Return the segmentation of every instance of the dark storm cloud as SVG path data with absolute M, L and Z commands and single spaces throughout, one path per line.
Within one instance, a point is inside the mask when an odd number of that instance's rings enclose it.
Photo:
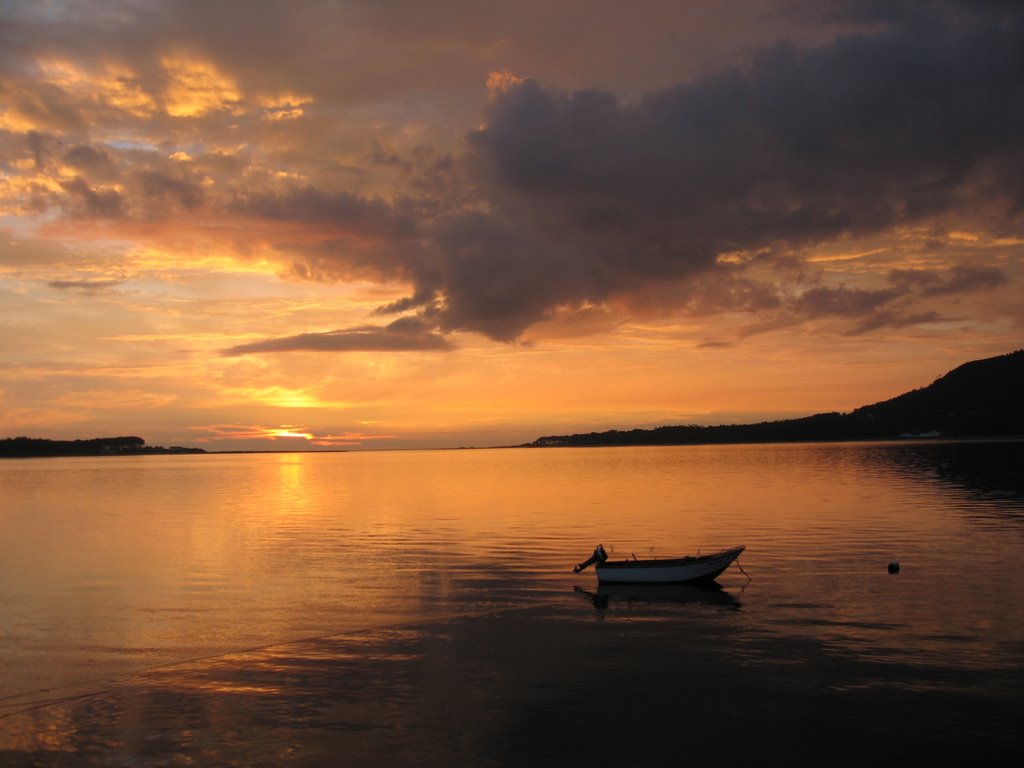
M 322 224 L 361 234 L 398 239 L 411 236 L 415 231 L 415 223 L 413 218 L 396 210 L 394 205 L 379 199 L 369 199 L 347 192 L 326 192 L 307 185 L 281 193 L 269 192 L 254 192 L 237 198 L 231 205 L 233 211 L 240 214 L 275 220 L 298 221 Z
M 0 103 L 31 120 L 32 124 L 47 131 L 70 133 L 81 133 L 87 130 L 88 124 L 82 114 L 76 99 L 70 96 L 62 89 L 47 85 L 36 87 L 23 87 L 17 81 L 21 74 L 15 74 L 8 80 L 0 82 Z M 0 22 L 0 30 L 5 25 Z
M 113 176 L 113 164 L 108 152 L 85 145 L 76 145 L 63 154 L 63 162 L 82 172 L 97 174 L 107 177 Z
M 921 296 L 937 296 L 966 293 L 995 288 L 1008 283 L 1006 275 L 998 268 L 983 266 L 957 265 L 950 268 L 946 276 L 931 270 L 892 270 L 889 275 L 889 281 L 895 285 L 907 289 L 919 289 Z
M 0 111 L 39 128 L 24 135 L 19 162 L 48 172 L 58 182 L 31 192 L 32 211 L 63 206 L 77 217 L 152 219 L 174 215 L 185 227 L 224 215 L 261 220 L 251 233 L 295 260 L 293 273 L 314 279 L 348 277 L 410 284 L 410 296 L 380 309 L 381 313 L 415 313 L 436 332 L 469 331 L 512 342 L 539 321 L 593 308 L 709 315 L 734 310 L 788 319 L 826 317 L 890 327 L 931 312 L 911 304 L 1005 284 L 1006 274 L 982 265 L 964 265 L 946 274 L 905 270 L 873 289 L 815 285 L 803 294 L 808 274 L 755 261 L 752 252 L 790 253 L 797 263 L 813 246 L 845 236 L 876 235 L 924 221 L 940 231 L 945 216 L 984 221 L 989 233 L 1018 239 L 1024 214 L 1024 7 L 1020 3 L 943 0 L 796 0 L 632 9 L 606 2 L 580 35 L 577 8 L 553 6 L 551 26 L 522 21 L 547 10 L 543 4 L 488 9 L 475 4 L 287 3 L 145 2 L 113 5 L 87 0 L 71 4 L 24 3 L 0 27 Z M 502 66 L 550 75 L 548 82 L 604 82 L 606 89 L 564 91 L 535 80 L 495 76 L 481 125 L 453 152 L 437 125 L 463 126 L 469 103 L 465 82 Z M 740 65 L 711 71 L 710 62 L 736 61 L 737 43 L 712 44 L 699 64 L 689 61 L 677 36 L 707 15 L 734 22 L 727 38 L 752 46 L 780 33 L 795 42 L 762 49 Z M 168 112 L 177 58 L 198 65 L 214 102 L 201 114 L 181 118 Z M 369 327 L 261 342 L 342 347 L 395 337 Z M 267 121 L 267 101 L 287 97 L 304 105 L 295 119 Z M 46 73 L 56 51 L 80 67 Z M 637 39 L 669 42 L 638 53 Z M 558 74 L 597 61 L 578 78 Z M 334 188 L 357 177 L 362 192 Z M 78 175 L 56 175 L 59 160 Z
M 911 312 L 906 309 L 909 288 L 897 288 L 877 290 L 855 289 L 842 286 L 836 288 L 821 287 L 806 291 L 790 305 L 794 321 L 798 322 L 809 319 L 837 317 L 850 322 L 845 331 L 849 335 L 858 335 L 882 329 L 898 329 L 943 319 L 936 311 Z
M 25 135 L 25 140 L 32 155 L 37 169 L 44 168 L 60 148 L 60 140 L 49 134 L 32 130 Z
M 945 271 L 897 269 L 890 272 L 888 276 L 890 287 L 882 289 L 863 289 L 844 286 L 834 287 L 819 287 L 808 290 L 786 304 L 785 309 L 793 322 L 831 318 L 839 318 L 851 321 L 846 333 L 854 335 L 882 329 L 897 329 L 947 319 L 933 309 L 915 310 L 920 302 L 935 297 L 968 294 L 992 289 L 1005 284 L 1008 280 L 1001 270 L 989 267 L 957 265 Z
M 115 189 L 98 189 L 91 186 L 80 177 L 76 177 L 68 182 L 61 182 L 61 187 L 66 191 L 73 202 L 72 208 L 73 214 L 89 218 L 119 218 L 123 212 L 123 196 Z
M 50 172 L 68 197 L 63 200 L 49 192 L 40 194 L 39 209 L 44 210 L 53 205 L 62 205 L 76 217 L 105 219 L 143 217 L 148 219 L 161 218 L 172 212 L 198 210 L 206 200 L 202 186 L 193 179 L 167 172 L 167 162 L 156 153 L 120 153 L 102 145 L 76 144 L 68 147 L 60 137 L 31 130 L 24 138 L 37 170 Z M 72 179 L 62 179 L 56 172 L 72 169 L 77 173 Z M 123 173 L 119 165 L 126 169 Z
M 801 314 L 815 317 L 831 315 L 858 317 L 869 313 L 901 296 L 903 292 L 895 289 L 877 290 L 853 289 L 841 286 L 837 288 L 822 287 L 809 290 L 802 294 L 793 306 Z
M 140 185 L 142 195 L 146 200 L 159 205 L 179 207 L 186 210 L 196 209 L 203 201 L 203 194 L 202 189 L 197 183 L 187 180 L 172 177 L 156 171 L 145 170 L 137 172 L 136 177 Z
M 907 313 L 896 310 L 885 310 L 872 313 L 859 321 L 846 331 L 846 335 L 859 335 L 882 329 L 894 330 L 937 321 L 948 320 L 937 312 L 933 311 L 918 313 Z
M 76 217 L 104 219 L 152 218 L 163 218 L 176 211 L 194 211 L 204 203 L 203 189 L 196 183 L 185 179 L 175 178 L 157 171 L 141 170 L 129 175 L 130 184 L 124 193 L 114 188 L 91 184 L 80 176 L 60 183 L 61 188 L 67 193 L 68 199 L 64 204 Z M 91 175 L 103 178 L 109 169 L 104 169 Z M 84 148 L 79 146 L 75 151 L 81 152 Z
M 238 356 L 250 354 L 296 351 L 360 352 L 371 351 L 446 351 L 453 348 L 449 341 L 415 318 L 400 318 L 386 327 L 369 325 L 322 333 L 306 333 L 293 336 L 276 338 L 231 347 L 223 351 L 224 356 Z
M 418 297 L 398 306 L 423 305 L 442 329 L 479 331 L 497 339 L 512 339 L 556 308 L 606 300 L 642 290 L 651 283 L 680 280 L 719 269 L 717 257 L 725 252 L 763 248 L 782 241 L 797 249 L 839 236 L 870 234 L 952 212 L 968 213 L 984 207 L 1019 230 L 1013 209 L 1024 173 L 1024 40 L 1022 16 L 999 4 L 961 7 L 946 3 L 907 3 L 875 31 L 843 37 L 827 45 L 801 50 L 785 45 L 758 54 L 749 65 L 691 81 L 627 104 L 602 91 L 555 92 L 534 81 L 508 82 L 493 94 L 483 127 L 468 134 L 464 169 L 485 202 L 474 211 L 452 214 L 436 221 L 428 260 L 412 268 Z M 821 288 L 803 295 L 801 311 L 857 316 L 891 301 L 900 292 Z M 954 291 L 994 279 L 976 272 L 955 275 L 932 291 Z

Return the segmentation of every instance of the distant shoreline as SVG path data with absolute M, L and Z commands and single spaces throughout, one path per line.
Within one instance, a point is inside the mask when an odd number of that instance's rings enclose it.
M 147 446 L 142 438 L 133 436 L 79 440 L 53 440 L 23 437 L 0 439 L 0 458 L 143 455 L 373 452 L 391 450 L 485 450 L 491 448 L 611 447 L 690 445 L 728 445 L 788 443 L 969 440 L 1024 440 L 1024 401 L 1019 394 L 1024 391 L 1024 349 L 1009 354 L 965 363 L 925 387 L 846 413 L 821 413 L 801 418 L 748 424 L 708 426 L 690 425 L 545 436 L 526 444 L 485 447 L 432 448 L 316 449 L 207 451 L 201 448 Z
M 1024 389 L 1024 349 L 1008 354 L 962 364 L 922 389 L 916 389 L 885 401 L 863 406 L 848 413 L 821 413 L 807 417 L 750 424 L 707 426 L 689 425 L 544 436 L 527 445 L 531 447 L 657 445 L 738 444 L 917 439 L 1010 437 L 1024 435 L 1024 406 L 1020 394 Z
M 154 446 L 145 451 L 113 453 L 83 453 L 24 455 L 13 455 L 9 453 L 0 453 L 0 459 L 77 458 L 103 458 L 116 456 L 227 455 L 269 455 L 415 452 L 421 451 L 437 452 L 505 450 L 514 449 L 570 449 L 688 447 L 764 445 L 887 444 L 938 444 L 1024 442 L 1024 434 L 1006 435 L 949 436 L 929 437 L 914 436 L 904 437 L 872 438 L 738 441 L 730 442 L 656 443 L 554 445 L 538 445 L 531 443 L 513 445 L 405 448 L 241 450 L 213 450 L 184 448 L 179 450 Z
M 67 440 L 21 437 L 0 439 L 0 458 L 62 458 L 84 456 L 162 455 L 203 454 L 207 452 L 203 449 L 179 446 L 147 446 L 143 438 L 135 436 L 128 436 Z
M 616 448 L 700 447 L 715 446 L 793 445 L 860 444 L 938 444 L 1020 442 L 1024 441 L 1024 433 L 1018 434 L 940 436 L 934 437 L 912 436 L 870 437 L 856 438 L 831 438 L 756 440 L 673 442 L 593 443 L 563 444 L 557 443 L 545 444 L 529 443 L 507 447 L 511 448 L 544 449 L 577 448 L 581 449 Z

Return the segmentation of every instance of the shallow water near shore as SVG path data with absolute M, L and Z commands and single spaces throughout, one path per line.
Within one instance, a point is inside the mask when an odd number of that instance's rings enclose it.
M 1016 729 L 1024 713 L 1024 602 L 1013 565 L 1024 543 L 1024 444 L 935 442 L 649 448 L 125 457 L 6 461 L 0 467 L 0 765 L 184 764 L 533 765 L 608 760 L 635 766 L 673 757 L 764 756 L 852 764 L 878 758 L 1010 756 L 1023 745 Z M 668 557 L 744 544 L 749 548 L 714 588 L 598 588 L 592 572 L 570 573 L 600 541 L 613 556 Z

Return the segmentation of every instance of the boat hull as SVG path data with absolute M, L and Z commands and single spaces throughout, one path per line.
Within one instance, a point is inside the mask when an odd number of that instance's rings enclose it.
M 744 550 L 744 545 L 710 555 L 660 560 L 641 560 L 609 561 L 596 565 L 595 569 L 599 583 L 604 584 L 683 584 L 708 582 L 713 580 L 728 568 Z

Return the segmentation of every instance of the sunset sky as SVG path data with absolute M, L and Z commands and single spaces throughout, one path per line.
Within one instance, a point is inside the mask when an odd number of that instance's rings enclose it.
M 235 449 L 443 447 L 519 443 L 546 434 L 687 423 L 713 424 L 844 411 L 924 385 L 958 364 L 1024 347 L 1024 4 L 990 1 L 778 0 L 630 2 L 311 1 L 5 0 L 0 7 L 0 435 L 70 438 L 134 434 L 153 444 Z

